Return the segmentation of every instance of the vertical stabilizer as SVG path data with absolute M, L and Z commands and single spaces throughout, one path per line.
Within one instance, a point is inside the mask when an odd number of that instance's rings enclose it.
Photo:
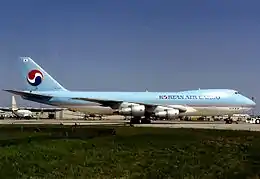
M 54 79 L 41 67 L 36 63 L 29 57 L 20 57 L 22 64 L 22 74 L 24 81 L 26 85 L 26 90 L 31 91 L 68 91 Z
M 18 110 L 18 109 L 16 101 L 15 96 L 12 96 L 12 104 L 11 105 L 12 111 L 14 111 Z

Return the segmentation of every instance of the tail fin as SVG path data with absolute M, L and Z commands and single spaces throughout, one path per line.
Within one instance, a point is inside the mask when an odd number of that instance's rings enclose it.
M 16 97 L 12 96 L 12 102 L 11 107 L 12 111 L 14 111 L 18 110 L 18 109 L 15 98 Z
M 22 74 L 25 82 L 26 84 L 26 90 L 31 91 L 68 91 L 54 79 L 42 68 L 29 57 L 20 57 L 21 60 L 23 64 Z

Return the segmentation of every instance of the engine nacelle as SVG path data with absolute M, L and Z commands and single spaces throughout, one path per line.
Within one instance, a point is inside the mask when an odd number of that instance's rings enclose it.
M 154 114 L 156 117 L 170 119 L 176 118 L 179 114 L 179 110 L 175 109 L 167 109 L 167 110 L 154 112 L 156 113 Z
M 145 106 L 143 105 L 135 105 L 133 106 L 121 108 L 119 111 L 119 114 L 122 115 L 133 116 L 140 117 L 144 116 L 145 112 Z
M 140 106 L 140 104 L 134 103 L 125 102 L 121 103 L 118 107 L 119 109 L 123 108 L 127 108 L 133 106 Z

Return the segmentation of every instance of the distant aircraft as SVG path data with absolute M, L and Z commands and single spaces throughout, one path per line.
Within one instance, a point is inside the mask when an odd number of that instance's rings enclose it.
M 34 108 L 30 107 L 20 108 L 17 107 L 17 104 L 14 96 L 12 96 L 12 101 L 11 108 L 1 107 L 0 106 L 0 110 L 5 111 L 11 112 L 18 118 L 30 119 L 33 118 L 33 112 L 52 112 L 64 110 L 61 108 Z
M 118 114 L 126 116 L 132 116 L 131 123 L 150 123 L 152 118 L 161 118 L 172 119 L 181 116 L 199 116 L 232 115 L 235 113 L 243 113 L 255 107 L 255 102 L 239 93 L 238 91 L 230 89 L 204 89 L 175 92 L 96 92 L 90 91 L 86 92 L 78 91 L 70 91 L 66 89 L 55 80 L 42 68 L 29 57 L 21 57 L 21 61 L 23 71 L 22 75 L 26 86 L 26 91 L 16 90 L 4 90 L 11 93 L 19 95 L 24 99 L 41 103 L 68 108 L 73 110 L 91 113 L 104 114 Z

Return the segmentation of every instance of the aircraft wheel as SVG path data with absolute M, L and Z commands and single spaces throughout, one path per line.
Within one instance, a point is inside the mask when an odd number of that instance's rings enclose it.
M 226 119 L 226 124 L 232 124 L 232 119 Z
M 130 124 L 141 124 L 142 121 L 141 118 L 133 118 L 130 120 Z
M 151 120 L 149 119 L 142 119 L 141 123 L 144 124 L 150 124 L 151 122 Z

